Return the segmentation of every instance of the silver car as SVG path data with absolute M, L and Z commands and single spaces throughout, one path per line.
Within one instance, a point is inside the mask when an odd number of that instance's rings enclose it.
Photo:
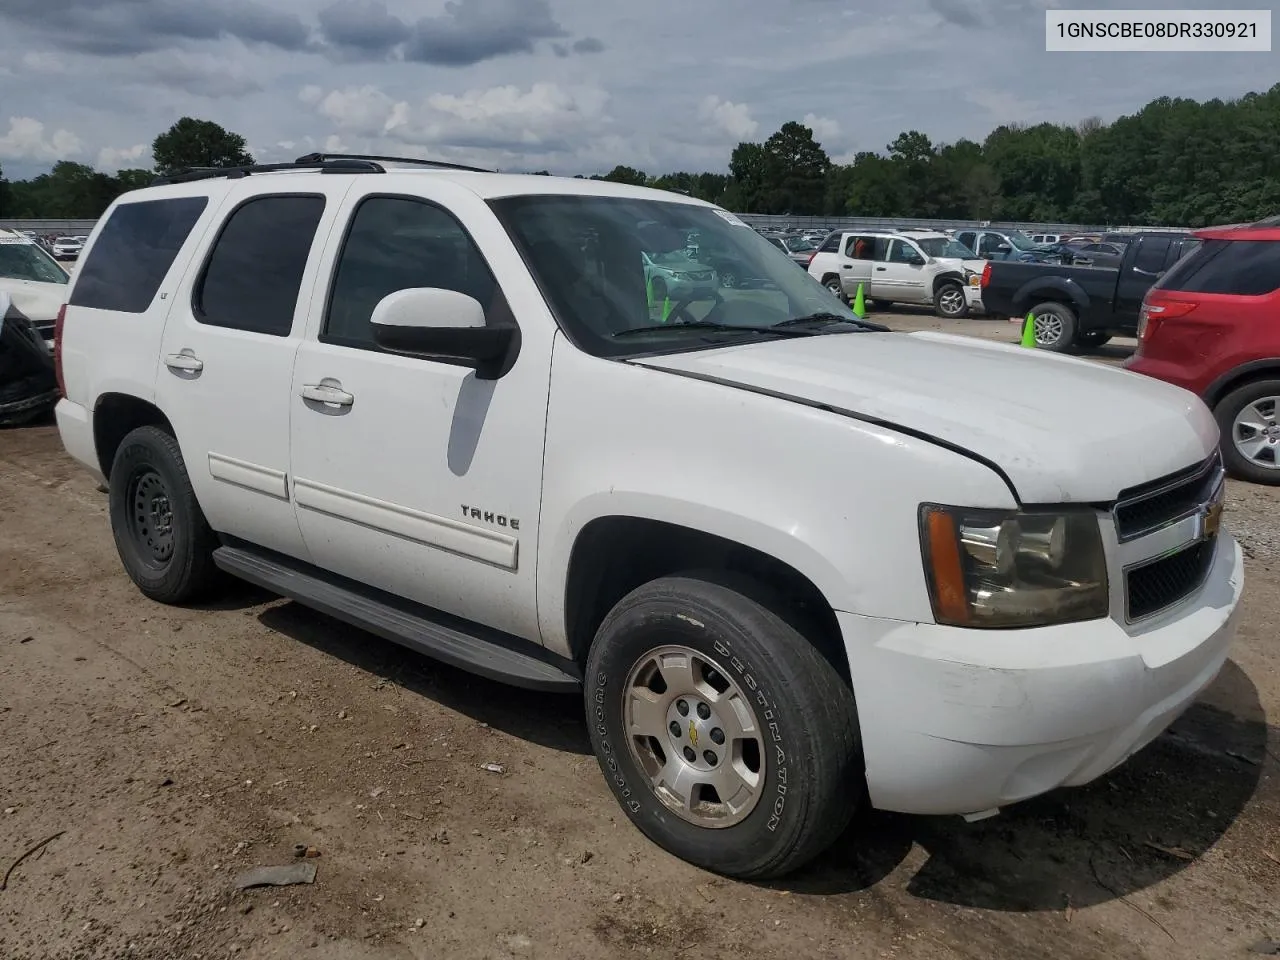
M 655 300 L 660 301 L 668 297 L 675 301 L 691 300 L 715 297 L 719 283 L 719 279 L 714 269 L 691 258 L 682 251 L 654 253 L 643 252 L 645 277 Z

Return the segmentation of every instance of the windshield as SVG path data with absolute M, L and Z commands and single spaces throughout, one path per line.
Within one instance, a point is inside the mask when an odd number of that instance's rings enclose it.
M 29 240 L 4 237 L 0 237 L 0 278 L 32 281 L 46 283 L 66 284 L 69 279 L 68 275 L 56 261 L 37 245 Z
M 953 239 L 939 237 L 919 239 L 915 241 L 926 255 L 935 258 L 971 259 L 976 259 L 975 254 L 963 244 Z
M 1029 237 L 1020 231 L 1014 231 L 1006 235 L 1014 248 L 1023 251 L 1027 251 L 1035 249 L 1038 245 L 1033 242 Z
M 732 215 L 715 208 L 688 203 L 601 196 L 546 195 L 503 198 L 490 203 L 519 248 L 564 331 L 581 349 L 601 357 L 704 348 L 773 337 L 768 328 L 820 314 L 855 323 L 854 312 L 774 245 Z M 687 237 L 696 233 L 700 242 L 696 252 L 686 252 Z M 665 263 L 680 263 L 686 269 L 662 270 Z M 837 323 L 835 332 L 859 329 Z
M 815 248 L 813 244 L 804 238 L 793 238 L 787 240 L 786 244 L 789 250 L 794 253 L 802 253 L 811 251 Z

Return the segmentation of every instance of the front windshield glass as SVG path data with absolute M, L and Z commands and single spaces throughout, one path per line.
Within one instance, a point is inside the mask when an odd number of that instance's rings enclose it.
M 802 253 L 809 252 L 815 249 L 814 245 L 810 242 L 802 238 L 797 239 L 790 239 L 785 242 L 789 250 L 794 253 Z
M 1019 231 L 1014 231 L 1007 235 L 1014 248 L 1022 251 L 1026 251 L 1034 249 L 1038 246 L 1027 236 Z
M 850 322 L 833 326 L 833 332 L 857 331 L 854 312 L 778 248 L 735 217 L 715 208 L 688 203 L 601 196 L 542 195 L 495 199 L 491 205 L 515 241 L 562 327 L 579 347 L 600 357 L 695 349 L 773 338 L 768 328 L 820 314 Z M 687 249 L 690 234 L 698 235 L 697 250 Z
M 46 283 L 66 284 L 69 279 L 68 275 L 59 264 L 34 243 L 25 239 L 15 239 L 7 237 L 0 237 L 0 278 L 22 280 Z
M 916 241 L 927 256 L 938 258 L 967 259 L 976 259 L 975 254 L 963 244 L 953 239 L 945 238 L 924 238 Z

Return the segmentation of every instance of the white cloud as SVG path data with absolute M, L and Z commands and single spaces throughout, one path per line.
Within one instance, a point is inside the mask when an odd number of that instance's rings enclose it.
M 46 138 L 44 123 L 31 117 L 9 117 L 9 132 L 0 138 L 0 158 L 24 159 L 50 162 L 66 159 L 80 154 L 83 145 L 79 137 L 65 129 L 58 129 Z
M 149 168 L 151 166 L 150 149 L 147 144 L 136 144 L 130 147 L 122 148 L 104 147 L 98 152 L 96 166 L 98 170 L 109 173 L 113 173 L 121 169 Z
M 738 140 L 745 140 L 754 136 L 760 125 L 752 116 L 750 108 L 745 104 L 731 102 L 714 95 L 708 95 L 701 102 L 698 115 L 703 120 L 714 125 L 721 131 Z
M 803 124 L 813 130 L 815 138 L 820 142 L 834 140 L 840 136 L 841 131 L 840 124 L 835 120 L 808 112 L 803 119 Z

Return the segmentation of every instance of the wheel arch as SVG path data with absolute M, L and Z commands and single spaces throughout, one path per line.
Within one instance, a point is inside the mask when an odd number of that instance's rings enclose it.
M 123 439 L 133 430 L 143 426 L 157 426 L 174 435 L 170 421 L 155 403 L 130 394 L 121 392 L 110 392 L 100 395 L 94 405 L 93 430 L 95 451 L 103 476 L 109 478 L 116 452 Z
M 1204 392 L 1203 399 L 1207 406 L 1213 408 L 1231 392 L 1251 382 L 1270 377 L 1280 378 L 1280 356 L 1251 361 L 1237 366 L 1216 378 Z
M 1086 292 L 1077 285 L 1068 280 L 1053 282 L 1040 279 L 1031 281 L 1019 288 L 1012 301 L 1018 312 L 1025 315 L 1027 311 L 1039 303 L 1054 302 L 1070 308 L 1078 318 L 1087 310 L 1091 302 Z
M 935 298 L 944 284 L 949 284 L 953 283 L 961 287 L 963 293 L 964 279 L 962 274 L 956 271 L 947 271 L 937 275 L 933 281 L 932 291 Z
M 834 608 L 814 579 L 774 553 L 734 539 L 673 522 L 634 515 L 617 514 L 594 517 L 579 530 L 570 550 L 563 591 L 563 627 L 571 657 L 584 664 L 600 623 L 617 602 L 640 585 L 667 575 L 699 574 L 735 584 L 792 625 L 805 636 L 851 687 L 848 658 Z

